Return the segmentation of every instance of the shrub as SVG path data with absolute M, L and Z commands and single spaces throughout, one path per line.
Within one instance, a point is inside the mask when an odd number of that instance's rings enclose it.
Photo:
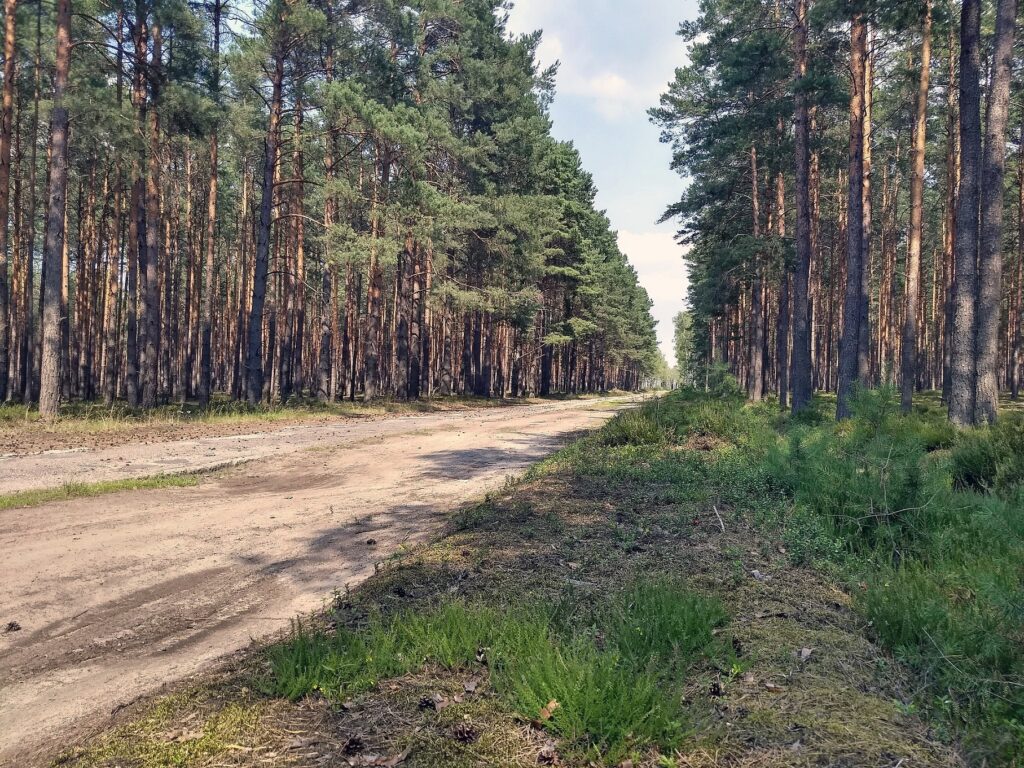
M 640 410 L 628 411 L 617 416 L 604 425 L 600 432 L 600 440 L 603 445 L 610 446 L 639 445 L 658 445 L 668 443 L 671 437 L 671 429 L 666 425 L 661 423 L 653 409 L 645 408 Z
M 989 429 L 965 431 L 959 438 L 951 456 L 954 487 L 960 490 L 974 490 L 987 491 L 993 487 L 998 468 L 999 458 L 998 449 Z
M 960 436 L 952 454 L 953 481 L 956 488 L 963 490 L 995 491 L 1008 498 L 1013 497 L 1024 485 L 1024 418 L 1017 416 L 1006 416 L 993 426 L 964 431 Z

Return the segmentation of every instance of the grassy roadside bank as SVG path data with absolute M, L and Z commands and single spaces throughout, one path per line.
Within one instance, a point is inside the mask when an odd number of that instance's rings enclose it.
M 927 406 L 910 420 L 898 418 L 884 394 L 864 398 L 855 421 L 837 428 L 821 412 L 793 422 L 767 406 L 745 407 L 737 399 L 678 393 L 617 417 L 598 433 L 575 443 L 493 498 L 460 513 L 443 540 L 381 563 L 377 576 L 336 600 L 289 639 L 247 655 L 220 675 L 130 712 L 124 724 L 63 757 L 62 766 L 364 765 L 453 766 L 545 764 L 662 766 L 959 765 L 961 760 L 949 744 L 960 738 L 972 762 L 1014 760 L 1015 677 L 1020 658 L 1012 607 L 1019 598 L 1019 508 L 1013 500 L 1013 429 L 957 438 Z M 944 583 L 955 560 L 957 584 Z

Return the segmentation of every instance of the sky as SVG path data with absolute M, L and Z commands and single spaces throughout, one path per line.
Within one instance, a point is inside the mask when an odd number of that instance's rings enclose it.
M 656 223 L 668 205 L 680 199 L 684 181 L 668 167 L 672 157 L 668 146 L 659 143 L 659 130 L 648 121 L 647 109 L 658 104 L 659 95 L 673 78 L 675 68 L 686 62 L 685 45 L 675 34 L 680 22 L 697 16 L 697 0 L 516 0 L 510 19 L 510 31 L 516 34 L 544 30 L 538 57 L 544 66 L 560 61 L 556 96 L 551 111 L 555 137 L 572 141 L 581 153 L 584 167 L 593 174 L 598 190 L 597 206 L 605 210 L 618 233 L 620 247 L 637 270 L 641 282 L 653 299 L 660 345 L 669 363 L 674 364 L 672 317 L 684 308 L 686 281 L 681 248 L 674 240 L 675 225 Z

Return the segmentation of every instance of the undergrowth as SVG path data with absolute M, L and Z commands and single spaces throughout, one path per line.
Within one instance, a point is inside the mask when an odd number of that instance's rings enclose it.
M 619 453 L 616 461 L 582 441 L 548 463 L 577 471 L 612 475 L 630 473 L 666 480 L 718 505 L 727 505 L 780 528 L 793 563 L 821 568 L 845 579 L 874 636 L 917 673 L 926 692 L 919 703 L 934 715 L 934 726 L 950 740 L 959 740 L 970 762 L 978 764 L 1019 764 L 1024 758 L 1024 417 L 1008 414 L 995 427 L 957 432 L 949 425 L 935 399 L 925 397 L 910 415 L 901 415 L 895 391 L 887 388 L 857 394 L 853 419 L 835 425 L 829 417 L 831 403 L 822 397 L 810 411 L 793 419 L 770 405 L 745 405 L 739 397 L 680 391 L 610 423 L 593 440 Z M 712 452 L 686 451 L 673 456 L 660 447 L 671 444 L 693 445 L 696 439 L 711 440 Z

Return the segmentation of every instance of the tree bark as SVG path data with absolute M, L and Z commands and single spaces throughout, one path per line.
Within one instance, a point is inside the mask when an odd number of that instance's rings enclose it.
M 202 311 L 200 326 L 200 370 L 198 392 L 199 405 L 202 409 L 209 405 L 212 386 L 212 322 L 214 303 L 213 289 L 215 270 L 218 179 L 218 131 L 216 123 L 211 130 L 209 146 L 209 171 L 205 259 L 204 268 Z M 213 0 L 212 11 L 213 38 L 211 91 L 214 100 L 218 102 L 220 93 L 220 35 L 221 15 L 223 4 L 222 0 Z
M 840 343 L 837 418 L 844 419 L 850 417 L 850 399 L 860 372 L 860 338 L 862 290 L 864 219 L 864 136 L 865 114 L 865 63 L 867 43 L 867 30 L 863 14 L 857 13 L 851 21 L 851 84 L 847 219 L 847 269 L 843 325 Z
M 805 88 L 808 66 L 807 50 L 808 32 L 808 0 L 796 0 L 796 24 L 794 30 L 795 86 L 795 148 L 796 226 L 796 260 L 793 285 L 793 342 L 791 375 L 792 385 L 792 411 L 798 413 L 810 405 L 813 394 L 811 356 L 810 310 L 808 301 L 810 266 L 812 255 L 811 241 L 810 164 L 809 112 Z
M 263 353 L 263 317 L 265 306 L 268 275 L 274 192 L 274 182 L 282 107 L 285 52 L 279 45 L 274 54 L 274 69 L 272 77 L 272 93 L 265 145 L 260 206 L 248 332 L 246 363 L 246 393 L 248 403 L 253 407 L 263 400 L 264 376 Z
M 949 419 L 961 427 L 975 422 L 976 377 L 976 307 L 978 280 L 977 265 L 979 249 L 979 176 L 981 161 L 980 94 L 981 61 L 980 54 L 981 0 L 963 0 L 961 15 L 961 41 L 959 90 L 961 170 L 956 220 L 954 313 L 952 330 L 951 383 L 949 402 Z
M 145 197 L 146 217 L 146 232 L 145 236 L 146 262 L 144 280 L 144 296 L 145 342 L 142 393 L 142 407 L 153 408 L 157 404 L 159 381 L 159 354 L 161 338 L 160 315 L 160 273 L 159 268 L 160 246 L 160 173 L 161 169 L 159 116 L 156 107 L 161 88 L 160 75 L 162 52 L 162 37 L 160 25 L 156 22 L 151 26 L 152 50 L 150 68 L 150 106 L 148 112 L 148 149 Z
M 952 363 L 952 345 L 951 336 L 954 325 L 955 297 L 955 255 L 956 225 L 960 168 L 960 155 L 957 94 L 955 86 L 956 80 L 956 29 L 950 24 L 948 43 L 947 131 L 946 178 L 943 249 L 945 298 L 942 331 L 942 402 L 948 406 L 952 387 L 951 367 Z
M 862 387 L 870 387 L 872 382 L 871 347 L 871 315 L 872 239 L 873 230 L 872 217 L 872 154 L 873 68 L 870 25 L 864 17 L 863 72 L 863 128 L 861 225 L 862 229 L 861 244 L 859 300 L 859 316 L 857 322 L 857 377 Z
M 754 269 L 754 278 L 751 285 L 751 301 L 750 324 L 751 332 L 748 371 L 748 391 L 751 401 L 760 402 L 764 396 L 764 354 L 763 285 L 761 275 L 761 268 L 757 242 L 761 235 L 759 178 L 756 147 L 752 147 L 750 153 L 752 197 L 753 235 L 755 240 Z
M 780 409 L 788 408 L 789 384 L 790 305 L 790 293 L 791 271 L 787 262 L 784 258 L 781 267 L 781 278 L 779 292 L 778 314 L 776 343 L 777 387 Z M 775 234 L 781 243 L 786 238 L 785 208 L 785 176 L 780 172 L 776 177 L 775 220 Z
M 2 100 L 0 107 L 0 403 L 4 402 L 8 395 L 9 348 L 10 344 L 8 264 L 8 236 L 11 146 L 13 123 L 13 105 L 15 78 L 15 28 L 17 0 L 4 0 L 5 23 L 4 28 L 4 66 Z
M 71 11 L 70 0 L 57 0 L 56 31 L 56 48 L 50 142 L 50 179 L 43 254 L 45 277 L 43 297 L 42 350 L 39 411 L 45 418 L 52 419 L 58 415 L 61 401 L 61 373 L 60 369 L 62 269 L 64 230 L 68 172 L 67 149 L 69 116 L 64 101 L 68 80 L 70 60 L 70 31 Z
M 928 96 L 930 71 L 932 18 L 931 0 L 925 0 L 925 16 L 922 27 L 922 39 L 920 59 L 920 76 L 916 102 L 912 144 L 912 160 L 910 225 L 908 235 L 908 249 L 906 283 L 906 311 L 902 330 L 901 369 L 901 407 L 907 414 L 911 410 L 917 372 L 917 342 L 919 331 L 917 324 L 920 300 L 921 249 L 923 228 L 923 208 Z
M 1022 128 L 1022 135 L 1019 146 L 1018 157 L 1018 232 L 1016 280 L 1013 318 L 1014 322 L 1010 331 L 1012 338 L 1012 347 L 1009 364 L 1009 372 L 1011 396 L 1015 402 L 1019 399 L 1022 357 L 1022 339 L 1024 339 L 1024 128 Z
M 998 417 L 998 372 L 999 334 L 1002 304 L 1002 247 L 1007 124 L 1008 122 L 1014 36 L 1018 2 L 1014 0 L 999 0 L 997 6 L 991 80 L 988 95 L 984 150 L 982 161 L 981 200 L 976 347 L 976 385 L 974 423 L 994 423 Z

